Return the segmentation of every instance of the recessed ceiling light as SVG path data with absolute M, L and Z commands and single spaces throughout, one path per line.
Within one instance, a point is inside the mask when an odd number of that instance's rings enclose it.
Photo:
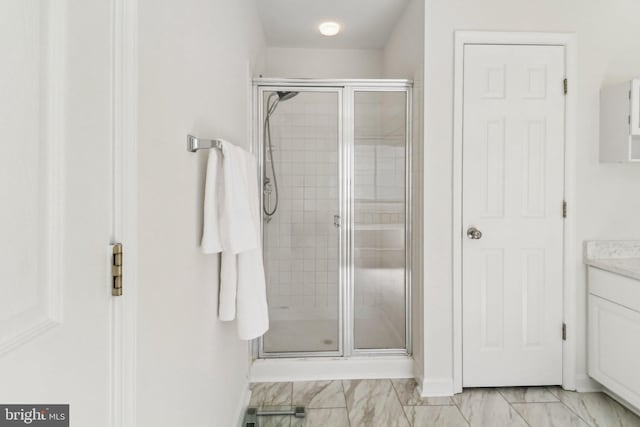
M 337 22 L 323 22 L 318 27 L 321 34 L 325 36 L 333 36 L 337 35 L 340 31 L 341 27 Z

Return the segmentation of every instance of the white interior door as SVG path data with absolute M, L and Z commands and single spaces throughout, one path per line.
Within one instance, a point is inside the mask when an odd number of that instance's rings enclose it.
M 105 426 L 109 424 L 110 302 L 108 247 L 111 230 L 111 109 L 110 4 L 102 1 L 4 0 L 0 3 L 0 141 L 0 327 L 0 404 L 70 404 L 72 426 Z
M 564 193 L 564 48 L 560 46 L 500 45 L 467 45 L 464 50 L 463 173 L 463 261 L 463 387 L 562 384 L 563 215 L 562 208 Z

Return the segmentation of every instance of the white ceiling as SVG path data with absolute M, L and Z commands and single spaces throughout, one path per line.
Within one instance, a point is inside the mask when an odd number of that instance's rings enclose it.
M 383 48 L 409 0 L 257 0 L 258 7 L 268 46 L 278 47 L 377 49 Z M 342 27 L 341 33 L 333 37 L 322 36 L 318 30 L 318 25 L 324 21 L 338 21 Z

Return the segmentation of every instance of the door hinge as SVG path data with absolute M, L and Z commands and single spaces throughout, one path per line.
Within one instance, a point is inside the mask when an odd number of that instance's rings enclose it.
M 567 218 L 567 202 L 565 201 L 563 201 L 562 208 L 562 214 L 563 218 Z
M 123 292 L 122 285 L 123 259 L 123 247 L 121 243 L 117 243 L 112 246 L 112 264 L 111 268 L 112 284 L 112 296 L 122 296 Z
M 564 94 L 566 95 L 568 92 L 568 80 L 566 77 L 563 81 L 563 86 Z
M 562 340 L 565 341 L 566 341 L 567 337 L 567 334 L 566 323 L 563 323 L 562 326 Z

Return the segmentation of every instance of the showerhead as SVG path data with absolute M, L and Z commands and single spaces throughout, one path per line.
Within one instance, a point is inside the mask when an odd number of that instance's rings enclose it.
M 299 92 L 291 91 L 278 91 L 277 94 L 278 96 L 280 101 L 286 101 L 298 95 Z

